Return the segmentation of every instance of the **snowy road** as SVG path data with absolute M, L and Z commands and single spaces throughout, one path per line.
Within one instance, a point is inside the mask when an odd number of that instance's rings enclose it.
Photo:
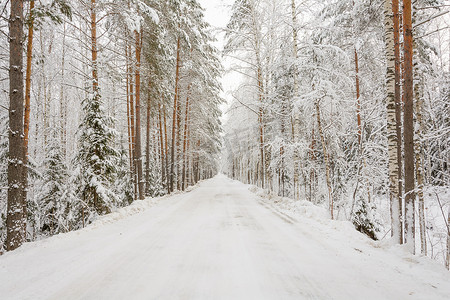
M 332 228 L 324 223 L 291 217 L 263 203 L 243 184 L 218 176 L 190 192 L 161 199 L 157 204 L 138 214 L 76 232 L 57 236 L 43 241 L 26 245 L 17 251 L 0 257 L 0 299 L 346 299 L 450 299 L 450 276 L 443 268 L 425 259 L 402 256 L 377 247 L 344 224 Z

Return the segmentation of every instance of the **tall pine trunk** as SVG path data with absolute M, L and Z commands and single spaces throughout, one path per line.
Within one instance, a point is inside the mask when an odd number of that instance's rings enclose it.
M 174 191 L 174 172 L 175 158 L 176 136 L 176 132 L 178 103 L 179 81 L 180 58 L 180 36 L 177 39 L 177 51 L 176 66 L 175 89 L 174 101 L 173 108 L 172 131 L 171 160 L 170 169 L 170 173 L 169 190 L 170 192 Z
M 150 117 L 151 110 L 151 96 L 150 91 L 151 83 L 149 79 L 148 88 L 148 94 L 147 107 L 146 116 L 147 120 L 146 129 L 146 176 L 145 193 L 148 197 L 149 196 L 150 188 L 150 138 L 151 116 Z
M 164 125 L 164 129 L 165 151 L 165 159 L 166 181 L 166 185 L 168 193 L 170 193 L 170 183 L 169 164 L 169 153 L 167 125 L 166 115 L 166 111 L 164 107 L 163 108 Z
M 25 240 L 24 224 L 26 220 L 23 212 L 23 208 L 25 204 L 24 191 L 26 182 L 24 180 L 24 163 L 25 157 L 23 133 L 24 131 L 24 98 L 23 57 L 22 53 L 23 41 L 23 0 L 15 0 L 10 2 L 11 7 L 11 11 L 9 23 L 9 44 L 10 48 L 9 75 L 9 83 L 10 87 L 9 92 L 10 103 L 9 112 L 9 146 L 7 208 L 7 217 L 6 224 L 7 228 L 6 247 L 8 251 L 18 248 Z
M 182 172 L 181 163 L 182 152 L 181 145 L 181 122 L 182 116 L 181 107 L 181 103 L 180 94 L 177 103 L 177 124 L 176 129 L 177 127 L 176 138 L 176 174 L 177 174 L 176 178 L 177 190 L 181 190 L 181 170 Z
M 125 47 L 126 59 L 126 88 L 127 100 L 126 98 L 127 104 L 127 116 L 128 138 L 129 153 L 130 173 L 132 177 L 133 175 L 133 160 L 134 162 L 133 156 L 132 135 L 133 135 L 132 126 L 132 114 L 131 116 L 132 103 L 130 99 L 131 96 L 130 91 L 131 82 L 130 81 L 130 69 L 129 64 L 130 64 L 129 60 L 128 43 L 127 43 Z
M 140 74 L 141 60 L 142 38 L 142 33 L 135 31 L 135 51 L 136 59 L 135 82 L 136 87 L 135 104 L 136 105 L 135 114 L 136 125 L 135 132 L 135 155 L 137 176 L 138 194 L 139 199 L 143 200 L 145 197 L 142 160 L 141 145 L 141 130 L 140 107 Z
M 33 45 L 34 23 L 34 11 L 35 0 L 30 0 L 30 10 L 28 31 L 27 52 L 26 78 L 25 81 L 25 105 L 24 128 L 24 140 L 26 159 L 28 158 L 28 147 L 29 137 L 30 115 L 30 103 L 31 85 L 32 57 Z
M 129 80 L 129 95 L 130 115 L 130 119 L 131 143 L 132 165 L 132 180 L 134 184 L 134 198 L 137 199 L 138 195 L 137 169 L 136 160 L 136 141 L 135 110 L 134 91 L 134 87 L 132 61 L 132 52 L 131 45 L 129 45 L 128 50 L 130 61 L 128 76 Z
M 186 101 L 185 104 L 185 118 L 184 131 L 183 144 L 182 163 L 183 163 L 181 180 L 182 180 L 181 184 L 181 188 L 184 192 L 185 188 L 186 170 L 186 165 L 187 155 L 186 151 L 187 151 L 188 126 L 189 118 L 189 101 L 191 85 L 190 83 L 188 86 Z
M 404 59 L 405 69 L 404 92 L 405 97 L 404 120 L 404 150 L 405 172 L 405 234 L 406 242 L 411 253 L 415 253 L 415 174 L 414 151 L 414 122 L 413 115 L 414 111 L 413 106 L 414 91 L 413 84 L 413 32 L 412 23 L 411 0 L 404 0 L 403 18 L 404 38 Z
M 394 37 L 394 46 L 395 68 L 395 91 L 394 93 L 395 101 L 396 134 L 397 138 L 397 153 L 398 175 L 398 199 L 394 200 L 398 202 L 398 211 L 400 222 L 400 243 L 403 243 L 404 230 L 403 221 L 403 185 L 402 181 L 403 171 L 402 142 L 402 107 L 403 105 L 401 91 L 402 79 L 400 47 L 400 25 L 399 0 L 393 0 L 392 3 L 393 23 Z
M 163 129 L 161 111 L 161 104 L 158 111 L 160 113 L 158 114 L 159 118 L 159 128 L 160 142 L 160 146 L 161 166 L 161 182 L 163 187 L 167 186 L 166 185 L 166 164 L 165 166 L 166 156 L 165 145 L 163 135 Z
M 187 137 L 187 145 L 186 150 L 187 160 L 185 164 L 185 174 L 187 183 L 185 184 L 188 186 L 192 185 L 192 178 L 191 174 L 192 168 L 192 155 L 190 149 L 190 142 L 191 128 L 192 127 L 188 126 Z M 189 114 L 188 122 L 190 122 L 190 116 Z
M 33 43 L 34 25 L 34 11 L 35 1 L 31 0 L 29 8 L 30 8 L 29 19 L 28 33 L 27 50 L 27 59 L 25 85 L 24 127 L 24 151 L 25 155 L 24 162 L 23 175 L 24 185 L 27 186 L 28 184 L 28 174 L 27 170 L 28 158 L 29 131 L 30 125 L 30 114 L 31 82 L 32 60 Z M 27 199 L 27 189 L 23 189 L 23 197 L 24 201 L 23 206 L 23 210 L 24 218 L 27 219 L 27 207 L 26 203 Z M 24 232 L 26 231 L 26 228 L 23 228 Z

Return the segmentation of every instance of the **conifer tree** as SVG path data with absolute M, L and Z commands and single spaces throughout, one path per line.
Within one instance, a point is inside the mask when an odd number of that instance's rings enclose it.
M 118 200 L 116 195 L 113 190 L 113 184 L 116 179 L 117 173 L 117 166 L 119 161 L 120 155 L 113 147 L 116 136 L 116 132 L 112 129 L 113 122 L 112 118 L 106 116 L 102 106 L 101 96 L 97 93 L 83 100 L 82 107 L 84 116 L 79 129 L 80 134 L 79 141 L 79 151 L 75 163 L 79 163 L 78 186 L 78 193 L 84 204 L 85 213 L 90 214 L 85 218 L 90 222 L 95 215 L 102 215 L 111 212 L 115 206 Z
M 39 197 L 39 213 L 43 216 L 39 225 L 43 234 L 48 235 L 52 235 L 68 231 L 67 224 L 66 224 L 68 208 L 68 173 L 63 158 L 63 154 L 56 130 L 55 130 L 48 136 L 50 137 L 46 152 L 46 157 L 44 162 L 45 172 L 43 175 L 43 183 Z
M 25 157 L 23 132 L 24 128 L 23 124 L 24 110 L 23 106 L 24 96 L 23 55 L 22 56 L 23 44 L 23 26 L 24 22 L 23 9 L 23 0 L 11 1 L 9 28 L 9 56 L 10 60 L 9 67 L 9 96 L 10 100 L 9 111 L 9 151 L 8 174 L 8 197 L 7 220 L 7 229 L 6 250 L 13 250 L 21 246 L 25 239 L 26 218 L 24 216 L 25 201 L 24 196 L 24 191 L 26 188 L 24 165 Z
M 378 221 L 375 218 L 373 214 L 373 209 L 369 203 L 364 198 L 360 198 L 356 201 L 354 211 L 352 217 L 352 222 L 357 230 L 374 240 L 377 240 L 377 234 L 380 230 Z
M 123 146 L 124 142 L 121 142 L 120 158 L 119 159 L 117 169 L 117 175 L 116 180 L 114 184 L 114 191 L 118 198 L 118 207 L 126 206 L 132 203 L 134 196 L 134 190 L 133 183 L 131 179 L 129 165 L 129 159 L 127 154 L 127 150 Z

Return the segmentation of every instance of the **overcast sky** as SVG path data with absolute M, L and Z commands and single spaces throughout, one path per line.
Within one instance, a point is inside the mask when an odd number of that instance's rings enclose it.
M 231 6 L 234 2 L 234 0 L 199 0 L 199 2 L 205 10 L 205 17 L 206 21 L 210 23 L 213 27 L 217 29 L 215 32 L 215 36 L 218 41 L 215 46 L 221 50 L 223 49 L 224 39 L 224 33 L 219 29 L 226 27 L 231 15 Z M 226 74 L 221 80 L 224 91 L 222 95 L 229 103 L 231 100 L 230 92 L 235 89 L 238 84 L 239 84 L 240 78 L 235 72 L 231 72 Z M 221 106 L 223 112 L 225 113 L 227 109 L 228 105 Z M 222 61 L 226 70 L 229 66 L 229 63 Z M 226 121 L 227 117 L 225 115 L 222 121 Z
M 234 0 L 199 0 L 199 2 L 205 10 L 205 18 L 212 26 L 222 28 L 226 26 L 229 20 L 230 16 L 230 6 L 233 4 Z

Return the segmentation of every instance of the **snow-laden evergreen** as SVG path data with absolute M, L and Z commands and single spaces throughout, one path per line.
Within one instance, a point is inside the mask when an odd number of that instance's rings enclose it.
M 105 116 L 104 110 L 102 106 L 102 97 L 98 94 L 93 94 L 82 102 L 83 116 L 79 130 L 79 153 L 76 157 L 74 162 L 77 166 L 77 193 L 81 203 L 80 206 L 81 210 L 78 214 L 82 219 L 83 224 L 92 222 L 96 216 L 110 213 L 122 201 L 127 199 L 119 199 L 114 192 L 114 183 L 118 175 L 118 166 L 120 159 L 120 154 L 114 147 L 113 141 L 117 138 L 117 133 L 113 128 L 113 119 Z
M 46 157 L 43 163 L 45 171 L 42 177 L 42 184 L 39 192 L 37 196 L 39 200 L 38 207 L 39 214 L 42 216 L 38 225 L 42 233 L 47 236 L 69 231 L 70 227 L 67 216 L 69 212 L 70 195 L 69 178 L 67 167 L 63 159 L 63 152 L 61 146 L 57 137 L 56 130 L 53 130 L 46 150 Z

